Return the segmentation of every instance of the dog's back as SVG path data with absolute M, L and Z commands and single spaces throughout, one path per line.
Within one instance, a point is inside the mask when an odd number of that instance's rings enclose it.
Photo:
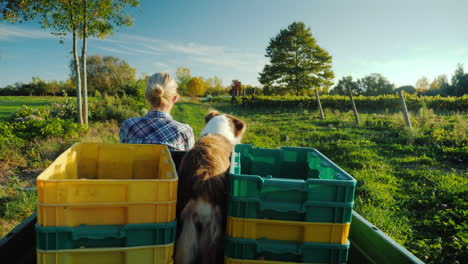
M 227 175 L 230 164 L 230 158 L 234 144 L 239 141 L 245 130 L 245 124 L 237 118 L 225 115 L 218 118 L 214 122 L 225 122 L 229 118 L 229 124 L 220 125 L 216 124 L 208 124 L 204 131 L 208 129 L 212 131 L 199 138 L 192 149 L 184 157 L 179 168 L 179 177 L 177 211 L 177 216 L 179 220 L 178 233 L 178 238 L 176 242 L 175 263 L 180 264 L 205 263 L 222 263 L 224 256 L 224 237 L 226 225 L 226 189 Z M 220 114 L 212 111 L 206 118 L 207 123 L 212 118 Z M 223 132 L 217 134 L 215 130 L 221 127 Z M 222 135 L 229 132 L 229 135 Z
M 201 196 L 205 199 L 211 201 L 219 201 L 225 198 L 226 194 L 225 189 L 225 176 L 230 165 L 230 157 L 232 150 L 232 144 L 227 139 L 222 136 L 214 134 L 209 134 L 202 137 L 196 142 L 194 146 L 184 157 L 181 163 L 179 171 L 179 187 L 177 207 L 177 212 L 180 213 L 187 203 L 189 199 Z

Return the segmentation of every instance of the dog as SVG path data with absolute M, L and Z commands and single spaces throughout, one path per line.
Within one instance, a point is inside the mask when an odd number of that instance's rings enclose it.
M 174 260 L 176 264 L 191 264 L 198 263 L 205 264 L 224 263 L 224 238 L 226 226 L 226 208 L 227 190 L 226 185 L 228 172 L 230 165 L 230 159 L 234 145 L 239 143 L 246 129 L 246 124 L 241 120 L 231 115 L 223 114 L 212 110 L 205 118 L 206 125 L 192 149 L 188 151 L 182 160 L 179 169 L 178 199 L 176 212 L 179 224 Z

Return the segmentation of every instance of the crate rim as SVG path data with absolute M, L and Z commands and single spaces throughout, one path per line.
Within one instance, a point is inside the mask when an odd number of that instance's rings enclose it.
M 85 206 L 107 206 L 132 205 L 144 205 L 165 204 L 174 204 L 178 201 L 176 200 L 171 201 L 148 202 L 119 202 L 99 203 L 74 203 L 58 204 L 44 203 L 36 202 L 36 205 L 43 207 L 64 207 Z
M 266 178 L 259 175 L 251 174 L 238 174 L 234 173 L 234 168 L 233 164 L 238 164 L 241 162 L 236 162 L 235 159 L 236 156 L 240 156 L 240 153 L 235 151 L 237 146 L 250 146 L 250 149 L 260 149 L 277 150 L 281 151 L 289 149 L 291 150 L 298 149 L 305 149 L 310 150 L 318 155 L 326 161 L 330 163 L 333 167 L 350 179 L 326 179 L 330 181 L 353 182 L 353 185 L 356 185 L 356 179 L 350 174 L 344 170 L 315 148 L 299 147 L 291 147 L 285 146 L 278 148 L 268 148 L 256 147 L 251 144 L 237 144 L 233 146 L 233 154 L 231 158 L 231 166 L 229 172 L 231 174 L 241 176 L 257 176 L 263 179 Z M 295 180 L 305 182 L 311 179 L 303 180 L 293 179 Z M 314 180 L 323 182 L 325 179 L 316 179 Z M 269 178 L 265 179 L 269 181 Z M 277 178 L 273 178 L 276 180 Z
M 44 253 L 70 253 L 91 252 L 101 252 L 106 251 L 104 252 L 113 251 L 127 251 L 137 249 L 144 249 L 161 248 L 173 246 L 176 243 L 170 243 L 168 244 L 160 245 L 144 246 L 130 247 L 114 248 L 116 247 L 108 248 L 84 248 L 76 249 L 56 250 L 44 250 L 37 248 L 36 247 L 37 252 Z
M 87 181 L 95 183 L 100 183 L 98 182 L 107 183 L 108 181 L 112 181 L 116 184 L 123 183 L 128 181 L 147 182 L 154 182 L 163 181 L 167 182 L 178 181 L 178 172 L 174 162 L 171 155 L 171 152 L 167 146 L 162 144 L 135 144 L 119 143 L 97 142 L 75 142 L 58 156 L 52 163 L 39 174 L 36 178 L 36 185 L 40 182 L 80 182 L 82 183 Z M 144 146 L 145 147 L 152 147 L 156 146 L 164 148 L 161 152 L 168 153 L 169 157 L 172 162 L 172 167 L 175 173 L 174 178 L 166 179 L 90 179 L 86 178 L 82 179 L 52 179 L 42 178 L 43 174 L 49 169 L 50 165 L 54 164 L 56 160 L 65 155 L 65 153 L 78 145 L 126 145 L 138 147 Z

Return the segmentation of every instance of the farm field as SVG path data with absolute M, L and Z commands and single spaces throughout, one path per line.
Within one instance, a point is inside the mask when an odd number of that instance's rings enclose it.
M 15 112 L 23 105 L 25 105 L 32 108 L 36 108 L 49 105 L 53 102 L 60 103 L 64 101 L 64 97 L 54 97 L 32 96 L 0 96 L 0 119 L 4 119 L 9 117 Z
M 414 129 L 410 132 L 405 129 L 402 113 L 372 113 L 360 115 L 362 126 L 355 126 L 352 112 L 342 112 L 325 109 L 325 120 L 321 120 L 317 112 L 298 108 L 292 109 L 268 108 L 264 109 L 235 106 L 224 103 L 214 103 L 212 107 L 239 117 L 247 122 L 248 128 L 243 141 L 258 147 L 277 148 L 283 146 L 294 146 L 316 148 L 356 178 L 358 182 L 355 204 L 355 210 L 407 248 L 422 260 L 428 263 L 456 263 L 468 258 L 468 166 L 468 116 L 464 114 L 438 115 L 431 110 L 423 109 L 413 115 L 412 121 Z
M 210 108 L 235 115 L 247 122 L 248 126 L 243 142 L 259 147 L 277 148 L 283 146 L 315 147 L 358 180 L 355 210 L 427 263 L 461 263 L 468 258 L 468 166 L 468 115 L 464 113 L 439 114 L 424 108 L 412 114 L 413 131 L 406 131 L 401 113 L 369 113 L 360 115 L 361 126 L 355 125 L 352 113 L 325 109 L 325 120 L 319 120 L 317 111 L 301 108 L 252 108 L 226 103 L 199 103 L 195 101 L 185 101 L 177 103 L 172 113 L 174 119 L 191 125 L 197 137 L 204 125 L 203 118 Z M 34 178 L 58 155 L 76 141 L 107 142 L 118 142 L 119 121 L 92 122 L 89 127 L 76 135 L 67 137 L 52 136 L 19 143 L 0 151 L 0 182 L 5 188 L 0 189 L 0 237 L 5 234 L 35 209 L 35 192 L 18 189 L 18 187 L 34 187 Z

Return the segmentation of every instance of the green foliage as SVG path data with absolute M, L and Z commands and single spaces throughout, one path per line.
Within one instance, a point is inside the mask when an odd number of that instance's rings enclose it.
M 331 86 L 334 75 L 331 68 L 332 64 L 332 58 L 327 51 L 321 48 L 313 37 L 310 29 L 302 22 L 294 22 L 286 29 L 282 29 L 278 35 L 271 39 L 269 45 L 266 50 L 266 57 L 270 58 L 270 64 L 265 65 L 263 70 L 260 74 L 259 81 L 269 90 L 284 89 L 293 94 L 298 95 L 309 89 Z
M 346 76 L 344 77 L 343 77 L 339 80 L 337 85 L 330 91 L 330 94 L 335 95 L 342 95 L 346 96 L 347 94 L 349 97 L 349 89 L 351 89 L 353 95 L 357 95 L 360 94 L 360 90 L 357 81 L 353 81 L 353 80 L 352 76 Z
M 395 92 L 402 91 L 403 91 L 408 94 L 415 94 L 416 92 L 416 88 L 414 86 L 410 85 L 404 85 L 406 86 L 397 87 L 399 88 L 395 89 Z
M 468 95 L 460 97 L 443 97 L 439 96 L 429 97 L 419 97 L 415 95 L 405 95 L 405 99 L 408 110 L 413 111 L 419 111 L 419 108 L 426 107 L 435 111 L 454 112 L 459 111 L 464 112 L 468 111 Z M 318 106 L 315 97 L 301 96 L 256 96 L 252 97 L 245 97 L 242 105 L 254 108 L 294 108 L 299 107 L 303 109 L 317 109 Z M 398 95 L 394 94 L 392 95 L 370 96 L 360 96 L 354 97 L 355 103 L 358 111 L 369 111 L 373 112 L 378 111 L 401 111 L 401 106 Z M 343 111 L 347 111 L 351 109 L 351 103 L 349 97 L 336 95 L 332 96 L 322 95 L 320 99 L 323 108 L 328 108 Z M 230 98 L 223 98 L 215 97 L 212 101 L 228 101 Z
M 414 117 L 415 131 L 407 133 L 401 113 L 361 113 L 362 125 L 357 127 L 353 122 L 352 112 L 342 112 L 335 110 L 325 109 L 325 120 L 319 119 L 317 112 L 300 106 L 276 107 L 244 107 L 234 106 L 224 102 L 219 102 L 212 105 L 220 110 L 235 115 L 247 122 L 248 128 L 242 142 L 261 147 L 275 148 L 283 146 L 315 147 L 358 180 L 354 209 L 421 259 L 428 263 L 460 263 L 467 258 L 468 181 L 466 176 L 468 160 L 467 116 L 458 114 L 447 116 L 438 114 L 435 110 L 424 108 Z
M 178 93 L 182 95 L 186 95 L 187 93 L 188 86 L 187 86 L 192 77 L 191 76 L 191 72 L 189 68 L 183 67 L 178 67 L 175 74 L 178 84 Z
M 23 219 L 27 217 L 35 211 L 37 198 L 35 191 L 21 189 L 21 181 L 16 177 L 11 177 L 6 184 L 4 189 L 0 189 L 0 218 L 3 218 L 9 220 Z
M 36 138 L 42 138 L 53 137 L 57 136 L 66 138 L 69 137 L 77 137 L 82 132 L 86 130 L 86 127 L 77 125 L 73 120 L 68 119 L 52 118 L 47 118 L 49 119 L 41 120 L 29 119 L 25 121 L 16 122 L 12 123 L 14 135 L 22 139 L 26 140 L 30 140 Z
M 93 95 L 97 90 L 100 94 L 121 95 L 124 93 L 128 95 L 137 95 L 139 87 L 136 78 L 136 69 L 130 66 L 126 61 L 114 56 L 107 56 L 93 55 L 87 57 L 86 64 L 87 62 L 87 85 L 89 93 Z M 71 78 L 76 81 L 76 68 L 72 59 L 69 64 L 70 66 Z
M 202 79 L 199 77 L 194 77 L 190 79 L 191 80 L 187 83 L 187 87 L 186 94 L 189 96 L 204 96 L 206 93 L 206 86 Z
M 95 122 L 98 121 L 102 121 L 115 120 L 120 123 L 129 118 L 136 117 L 140 116 L 142 108 L 138 109 L 138 105 L 136 101 L 130 97 L 124 96 L 121 98 L 117 96 L 113 96 L 105 94 L 101 99 L 91 102 L 90 107 L 90 120 Z
M 376 73 L 373 73 L 369 75 L 362 78 L 358 80 L 358 84 L 360 92 L 358 95 L 373 96 L 375 96 L 385 94 L 390 94 L 394 92 L 393 89 L 393 84 L 390 83 L 385 77 L 380 74 Z

